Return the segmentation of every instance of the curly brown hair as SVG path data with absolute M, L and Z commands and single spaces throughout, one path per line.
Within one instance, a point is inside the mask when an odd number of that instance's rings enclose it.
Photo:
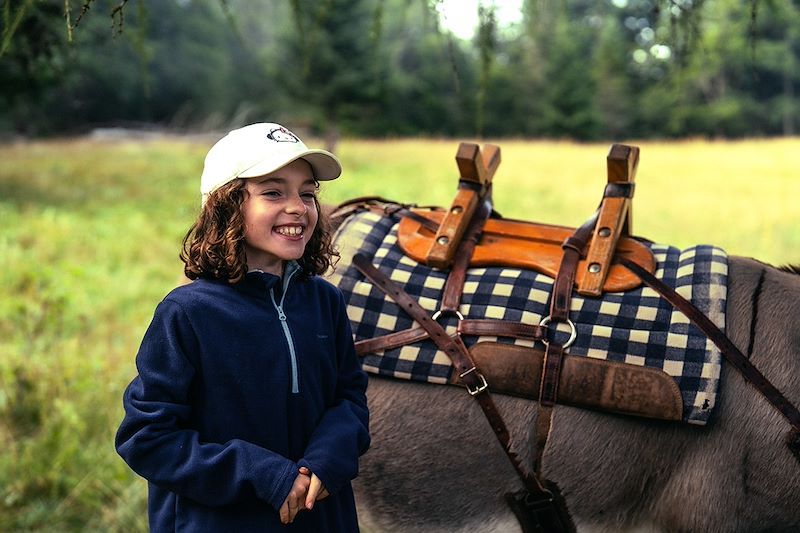
M 238 178 L 214 191 L 209 195 L 196 221 L 190 228 L 184 238 L 180 258 L 185 264 L 184 273 L 189 278 L 223 279 L 231 283 L 239 282 L 248 271 L 245 249 L 245 228 L 242 205 L 247 197 L 246 179 Z M 318 201 L 315 197 L 314 203 L 318 214 L 318 221 L 301 258 L 297 260 L 302 269 L 300 275 L 306 277 L 323 274 L 335 263 L 339 256 L 332 242 L 332 233 L 327 217 L 324 217 Z

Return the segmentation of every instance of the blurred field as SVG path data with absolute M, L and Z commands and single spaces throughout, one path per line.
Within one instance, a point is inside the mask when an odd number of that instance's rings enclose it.
M 156 303 L 175 283 L 182 267 L 178 257 L 179 243 L 199 208 L 198 188 L 203 156 L 213 140 L 167 138 L 137 142 L 79 139 L 0 146 L 0 449 L 0 531 L 146 531 L 145 487 L 113 452 L 113 435 L 121 415 L 121 391 L 135 373 L 133 358 Z M 634 207 L 634 234 L 682 247 L 700 243 L 717 244 L 732 254 L 751 256 L 773 264 L 800 263 L 800 162 L 800 138 L 727 142 L 686 141 L 665 143 L 633 142 L 642 148 Z M 504 216 L 572 226 L 582 223 L 596 207 L 606 180 L 605 159 L 610 145 L 517 141 L 500 141 L 503 161 L 494 181 L 495 206 Z M 458 180 L 454 157 L 459 141 L 423 139 L 386 141 L 343 140 L 337 151 L 345 167 L 345 177 L 323 187 L 322 200 L 332 204 L 353 196 L 378 195 L 410 203 L 448 205 Z

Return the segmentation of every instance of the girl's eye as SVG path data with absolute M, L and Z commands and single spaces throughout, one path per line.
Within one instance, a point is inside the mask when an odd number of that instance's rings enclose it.
M 309 201 L 313 201 L 316 197 L 316 193 L 314 192 L 303 192 L 305 193 L 301 193 L 301 196 L 304 200 Z
M 278 198 L 282 195 L 279 191 L 273 190 L 268 190 L 261 193 L 261 194 L 269 198 Z

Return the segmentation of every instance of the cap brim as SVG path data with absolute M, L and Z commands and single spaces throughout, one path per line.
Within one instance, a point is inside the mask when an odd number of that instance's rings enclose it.
M 238 177 L 245 178 L 262 176 L 276 171 L 281 168 L 298 159 L 302 159 L 306 161 L 311 165 L 314 178 L 319 181 L 326 181 L 338 178 L 342 172 L 342 168 L 338 158 L 328 151 L 316 149 L 310 149 L 300 153 L 291 159 L 276 165 L 274 161 L 265 160 L 254 165 L 238 175 Z

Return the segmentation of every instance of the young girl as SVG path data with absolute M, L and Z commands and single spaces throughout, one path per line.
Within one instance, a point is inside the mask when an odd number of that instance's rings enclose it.
M 118 452 L 134 471 L 149 481 L 149 524 L 152 532 L 268 532 L 273 531 L 358 532 L 357 518 L 350 481 L 358 474 L 358 459 L 369 447 L 366 377 L 356 358 L 344 300 L 339 290 L 317 276 L 328 269 L 334 254 L 316 196 L 319 181 L 336 179 L 342 171 L 338 160 L 327 151 L 308 149 L 293 133 L 277 124 L 258 123 L 231 132 L 209 150 L 201 180 L 204 208 L 184 240 L 185 274 L 194 281 L 171 291 L 158 306 L 137 355 L 138 376 L 128 385 L 123 400 L 125 415 L 115 439 Z

